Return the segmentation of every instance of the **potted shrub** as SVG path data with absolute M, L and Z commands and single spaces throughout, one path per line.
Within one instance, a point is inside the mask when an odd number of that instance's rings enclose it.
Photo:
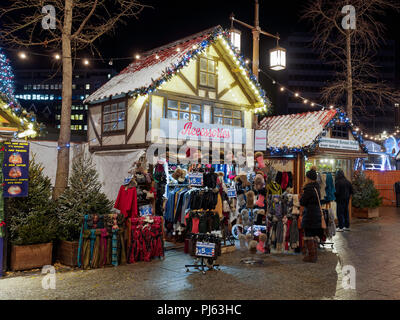
M 69 186 L 60 196 L 57 201 L 56 213 L 58 222 L 58 238 L 57 257 L 62 264 L 75 267 L 77 264 L 77 256 L 79 243 L 79 239 L 84 215 L 93 213 L 102 214 L 106 214 L 110 213 L 113 203 L 107 199 L 106 195 L 101 192 L 101 184 L 98 178 L 98 174 L 90 158 L 81 153 L 73 160 L 72 171 L 69 181 Z
M 15 271 L 20 270 L 26 270 L 34 268 L 38 268 L 52 263 L 52 242 L 55 238 L 57 229 L 54 208 L 54 204 L 51 198 L 51 194 L 52 188 L 50 179 L 42 173 L 43 169 L 41 164 L 36 163 L 34 159 L 30 160 L 28 197 L 20 198 L 10 198 L 4 203 L 9 216 L 8 231 L 9 229 L 11 244 L 11 270 Z
M 360 171 L 356 171 L 353 177 L 352 183 L 353 187 L 353 196 L 352 200 L 353 212 L 354 216 L 360 218 L 372 218 L 379 217 L 379 208 L 382 204 L 382 197 L 380 197 L 379 191 L 376 189 L 373 181 L 365 176 L 364 172 Z

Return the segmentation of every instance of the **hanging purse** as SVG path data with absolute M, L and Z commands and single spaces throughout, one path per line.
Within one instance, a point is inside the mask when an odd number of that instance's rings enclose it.
M 326 229 L 327 228 L 325 220 L 323 211 L 321 205 L 318 193 L 318 191 L 314 188 L 315 191 L 317 196 L 320 210 L 321 216 L 321 227 L 322 229 Z

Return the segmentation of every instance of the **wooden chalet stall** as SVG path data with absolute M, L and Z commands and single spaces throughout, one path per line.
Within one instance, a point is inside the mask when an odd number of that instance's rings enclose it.
M 158 141 L 160 134 L 158 129 L 164 130 L 165 138 L 173 138 L 170 128 L 176 127 L 175 135 L 189 125 L 199 131 L 222 130 L 251 129 L 253 125 L 254 111 L 258 108 L 267 108 L 270 104 L 263 91 L 241 57 L 235 52 L 225 31 L 218 26 L 146 53 L 109 81 L 85 100 L 89 105 L 88 139 L 90 152 L 98 154 L 106 152 L 110 155 L 123 151 L 145 150 L 154 142 Z M 252 139 L 248 138 L 242 141 L 242 147 L 249 143 L 253 144 Z M 214 142 L 211 138 L 202 137 L 201 142 Z M 126 172 L 122 172 L 119 178 L 121 182 Z M 183 141 L 191 137 L 179 136 Z
M 309 170 L 312 166 L 316 166 L 319 172 L 331 172 L 333 175 L 337 169 L 342 169 L 349 180 L 351 180 L 354 166 L 354 161 L 359 158 L 365 158 L 367 155 L 367 150 L 362 140 L 361 136 L 351 125 L 344 112 L 339 109 L 320 110 L 319 111 L 268 117 L 261 120 L 259 124 L 259 129 L 266 129 L 268 132 L 268 145 L 265 153 L 265 157 L 272 162 L 273 166 L 277 166 L 277 170 L 284 170 L 293 172 L 294 193 L 301 193 L 305 178 L 305 172 Z

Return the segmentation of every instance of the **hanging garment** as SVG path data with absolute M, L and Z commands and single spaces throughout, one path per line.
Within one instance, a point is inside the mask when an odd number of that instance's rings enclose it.
M 299 232 L 297 218 L 296 216 L 293 216 L 293 218 L 292 222 L 290 226 L 289 234 L 290 242 L 290 248 L 294 249 L 299 247 Z
M 298 194 L 293 194 L 293 205 L 292 214 L 300 214 L 300 210 L 299 212 L 300 207 L 299 196 Z
M 318 181 L 320 186 L 321 198 L 321 199 L 325 199 L 326 197 L 326 174 L 319 174 L 321 177 L 320 181 Z
M 282 173 L 283 172 L 279 171 L 276 173 L 275 182 L 280 185 L 282 184 Z
M 118 209 L 125 217 L 125 218 L 130 217 L 134 217 L 135 219 L 138 215 L 137 200 L 137 191 L 135 187 L 129 188 L 126 191 L 125 186 L 121 186 L 115 203 L 114 208 Z
M 283 172 L 282 175 L 281 185 L 282 191 L 285 191 L 288 187 L 289 181 L 289 177 L 287 172 Z
M 335 196 L 335 189 L 334 182 L 333 178 L 332 173 L 328 172 L 326 175 L 326 195 L 324 200 L 329 201 L 333 201 L 336 199 Z
M 280 185 L 276 182 L 275 181 L 271 181 L 267 186 L 267 188 L 268 194 L 275 195 L 281 195 L 282 193 L 282 189 Z

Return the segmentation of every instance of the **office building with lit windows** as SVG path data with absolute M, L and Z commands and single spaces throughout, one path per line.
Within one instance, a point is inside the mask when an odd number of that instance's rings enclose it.
M 282 46 L 287 49 L 287 66 L 286 70 L 277 73 L 276 77 L 284 86 L 294 92 L 298 92 L 303 97 L 311 101 L 318 103 L 322 103 L 321 98 L 321 91 L 329 82 L 335 80 L 335 70 L 333 66 L 325 63 L 320 60 L 319 55 L 312 47 L 312 34 L 297 32 L 291 35 L 282 41 Z M 354 116 L 358 124 L 372 132 L 378 133 L 388 128 L 392 128 L 395 124 L 395 111 L 394 104 L 384 106 L 383 110 L 379 109 L 374 105 L 365 106 L 366 112 L 363 113 L 356 110 Z M 374 61 L 379 75 L 379 80 L 387 82 L 389 84 L 395 84 L 399 76 L 396 72 L 396 52 L 398 49 L 397 43 L 391 40 L 387 40 L 381 44 Z M 301 99 L 285 93 L 278 92 L 277 97 L 277 114 L 281 114 L 300 113 L 315 110 L 309 103 L 305 104 Z
M 45 123 L 48 133 L 45 140 L 57 140 L 60 126 L 62 94 L 62 76 L 61 71 L 57 72 L 50 69 L 15 69 L 16 97 L 24 108 L 28 111 L 36 112 L 39 122 Z M 71 141 L 85 141 L 87 134 L 87 112 L 88 106 L 83 103 L 83 100 L 99 88 L 112 77 L 116 73 L 114 69 L 94 69 L 86 70 L 78 69 L 74 71 L 72 89 L 71 122 Z

